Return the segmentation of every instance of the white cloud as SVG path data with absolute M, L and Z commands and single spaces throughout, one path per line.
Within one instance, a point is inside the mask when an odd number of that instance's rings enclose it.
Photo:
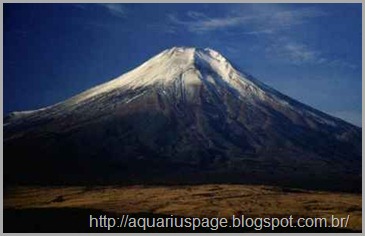
M 146 27 L 150 30 L 156 32 L 160 32 L 162 31 L 169 34 L 175 34 L 177 33 L 177 29 L 176 26 L 164 24 L 162 23 L 155 23 L 154 22 L 146 24 Z
M 331 59 L 327 57 L 320 51 L 314 49 L 303 43 L 298 42 L 288 38 L 282 37 L 277 37 L 272 40 L 268 47 L 266 45 L 265 52 L 269 58 L 273 58 L 284 61 L 287 63 L 298 65 L 306 64 L 310 64 L 326 66 L 352 69 L 356 69 L 358 67 L 351 63 L 345 61 L 339 58 Z
M 302 8 L 295 10 L 289 10 L 275 9 L 275 11 L 253 12 L 246 14 L 236 12 L 235 14 L 228 14 L 222 17 L 210 17 L 201 12 L 191 11 L 187 12 L 183 21 L 175 15 L 173 14 L 168 15 L 170 23 L 177 25 L 183 26 L 190 32 L 198 33 L 223 29 L 230 27 L 244 26 L 250 30 L 245 34 L 267 34 L 279 30 L 292 27 L 292 26 L 305 23 L 308 19 L 328 15 L 324 12 L 315 8 Z
M 76 8 L 83 10 L 87 9 L 86 8 L 85 4 L 72 4 L 72 6 L 74 6 Z
M 198 33 L 217 30 L 224 28 L 229 27 L 237 26 L 243 24 L 249 20 L 249 18 L 247 17 L 237 17 L 215 18 L 209 18 L 204 15 L 201 13 L 197 14 L 195 12 L 193 17 L 190 13 L 188 15 L 190 19 L 188 20 L 182 20 L 178 19 L 175 15 L 172 14 L 168 15 L 170 22 L 174 24 L 180 25 L 186 27 L 187 30 L 191 32 Z
M 126 17 L 127 12 L 125 6 L 121 5 L 122 4 L 112 3 L 98 3 L 98 5 L 106 10 L 111 14 L 117 17 L 122 17 L 122 18 Z
M 294 41 L 282 38 L 279 38 L 269 46 L 267 46 L 265 50 L 268 56 L 271 57 L 278 58 L 282 60 L 286 61 L 292 64 L 296 64 L 298 65 L 306 63 L 311 63 L 320 64 L 326 61 L 321 56 L 321 52 L 311 49 L 307 45 L 300 43 L 294 42 Z
M 267 18 L 271 21 L 268 21 L 268 24 L 272 24 L 278 26 L 285 27 L 289 27 L 295 25 L 306 23 L 309 19 L 314 18 L 326 16 L 328 15 L 327 13 L 320 10 L 316 8 L 311 7 L 309 8 L 303 8 L 295 10 L 287 10 L 274 12 L 272 15 L 268 15 Z
M 348 68 L 353 69 L 357 69 L 358 67 L 358 66 L 343 60 L 339 59 L 335 59 L 331 61 L 328 61 L 328 63 L 330 66 L 337 67 Z
M 263 30 L 259 30 L 244 32 L 243 34 L 249 35 L 253 35 L 266 34 L 273 34 L 274 32 L 274 30 L 270 29 L 261 29 Z
M 187 12 L 187 16 L 188 16 L 193 19 L 202 20 L 200 19 L 205 19 L 209 18 L 203 13 L 194 11 L 189 11 Z

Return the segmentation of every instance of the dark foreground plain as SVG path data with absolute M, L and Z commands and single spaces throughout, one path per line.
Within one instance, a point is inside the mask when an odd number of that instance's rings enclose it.
M 111 217 L 120 217 L 124 214 L 137 217 L 170 217 L 171 215 L 185 217 L 225 217 L 229 219 L 234 215 L 243 215 L 251 217 L 287 217 L 291 215 L 295 218 L 302 217 L 325 217 L 330 218 L 332 214 L 337 217 L 345 217 L 350 214 L 350 219 L 347 228 L 277 228 L 274 232 L 361 232 L 362 212 L 361 194 L 332 192 L 311 191 L 298 189 L 265 186 L 243 185 L 213 185 L 157 186 L 98 186 L 94 187 L 76 186 L 54 186 L 50 187 L 28 186 L 7 187 L 4 191 L 4 232 L 144 232 L 140 229 L 114 228 L 109 231 L 105 228 L 89 228 L 89 219 L 90 215 L 97 217 L 102 214 Z M 200 229 L 194 232 L 272 232 L 271 230 L 256 231 L 248 228 L 233 228 L 214 231 Z M 187 229 L 168 228 L 148 230 L 147 232 L 192 232 Z

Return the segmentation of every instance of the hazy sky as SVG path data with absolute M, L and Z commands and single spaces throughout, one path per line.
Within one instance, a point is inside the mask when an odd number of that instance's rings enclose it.
M 162 50 L 175 46 L 210 47 L 220 52 L 242 70 L 251 74 L 261 81 L 290 96 L 313 107 L 361 126 L 361 4 L 4 4 L 4 113 L 19 110 L 35 109 L 61 101 L 84 90 L 118 76 L 137 66 Z

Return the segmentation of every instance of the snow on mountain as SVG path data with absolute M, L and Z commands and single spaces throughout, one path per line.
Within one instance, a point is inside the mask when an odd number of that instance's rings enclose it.
M 159 87 L 163 96 L 174 96 L 169 88 L 178 86 L 182 88 L 184 93 L 184 97 L 191 101 L 195 98 L 199 88 L 205 84 L 207 88 L 211 89 L 222 88 L 234 94 L 239 100 L 252 99 L 273 102 L 281 106 L 285 106 L 289 109 L 294 109 L 293 102 L 284 96 L 250 76 L 240 72 L 235 69 L 226 58 L 219 53 L 211 49 L 202 49 L 182 47 L 175 47 L 162 52 L 135 69 L 108 82 L 90 89 L 63 102 L 42 109 L 30 111 L 14 112 L 9 115 L 7 120 L 11 121 L 41 115 L 60 115 L 71 112 L 89 101 L 95 100 L 99 97 L 112 95 L 117 96 L 125 91 L 138 90 L 142 88 Z M 319 115 L 312 111 L 306 110 L 305 115 L 311 116 L 319 122 L 331 125 L 336 125 L 334 121 L 325 117 Z M 115 102 L 128 103 L 137 99 L 145 93 L 145 91 L 140 94 Z

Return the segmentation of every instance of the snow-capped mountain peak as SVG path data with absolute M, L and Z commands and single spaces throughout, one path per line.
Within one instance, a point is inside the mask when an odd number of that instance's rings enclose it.
M 189 47 L 174 47 L 164 51 L 147 61 L 137 68 L 110 81 L 87 91 L 74 98 L 73 102 L 78 103 L 99 94 L 105 93 L 116 90 L 124 91 L 127 90 L 134 90 L 142 88 L 159 86 L 162 89 L 177 85 L 181 82 L 184 87 L 193 90 L 205 83 L 214 86 L 223 86 L 228 89 L 233 90 L 242 95 L 249 95 L 253 93 L 260 97 L 264 94 L 263 90 L 244 75 L 233 67 L 227 59 L 218 52 L 211 49 L 201 49 Z
M 274 106 L 278 109 L 284 109 L 288 112 L 295 113 L 309 117 L 317 122 L 333 126 L 337 126 L 333 118 L 293 100 L 260 82 L 247 74 L 241 72 L 233 67 L 229 61 L 220 53 L 212 49 L 207 48 L 203 49 L 191 47 L 175 47 L 165 50 L 148 60 L 138 67 L 110 81 L 92 88 L 69 99 L 51 106 L 32 111 L 18 112 L 11 113 L 5 121 L 23 120 L 30 117 L 36 119 L 43 117 L 56 117 L 82 110 L 89 106 L 85 111 L 84 116 L 94 116 L 99 111 L 106 111 L 114 109 L 114 107 L 136 102 L 149 94 L 166 103 L 186 103 L 199 105 L 208 97 L 216 98 L 229 97 L 242 103 L 246 103 L 255 107 L 259 103 Z M 203 92 L 205 97 L 202 97 Z

